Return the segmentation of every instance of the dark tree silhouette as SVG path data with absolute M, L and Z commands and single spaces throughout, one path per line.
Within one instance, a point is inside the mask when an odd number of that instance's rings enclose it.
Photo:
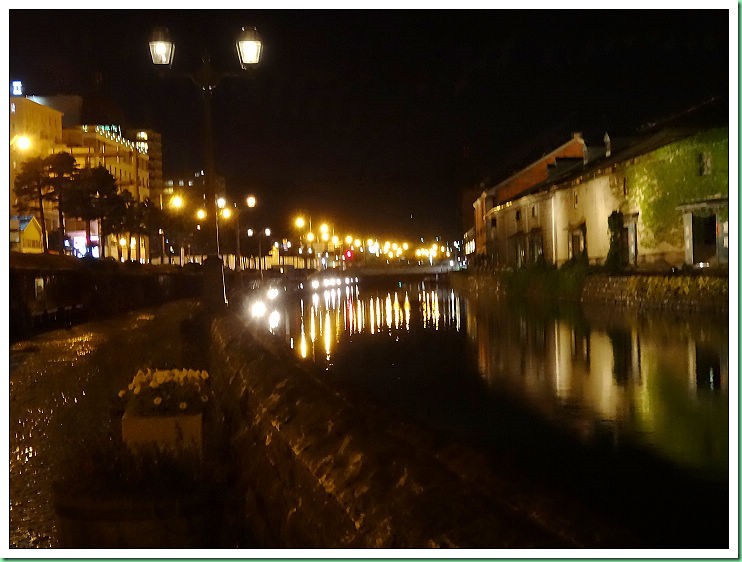
M 23 163 L 20 171 L 15 179 L 14 186 L 15 193 L 18 201 L 18 208 L 23 212 L 29 212 L 38 211 L 42 230 L 42 249 L 44 253 L 48 252 L 45 216 L 43 203 L 49 190 L 48 185 L 48 177 L 46 171 L 46 164 L 43 158 L 38 157 L 28 160 Z
M 90 256 L 92 252 L 91 229 L 91 221 L 98 219 L 102 219 L 110 205 L 108 200 L 118 197 L 118 189 L 115 178 L 104 167 L 100 166 L 95 168 L 85 168 L 81 170 L 75 179 L 68 187 L 63 200 L 64 214 L 82 219 L 86 224 L 86 254 Z M 99 232 L 101 243 L 105 240 L 103 233 Z M 100 246 L 105 247 L 104 242 Z
M 58 209 L 60 234 L 59 241 L 60 247 L 58 248 L 60 253 L 64 253 L 65 228 L 64 227 L 64 200 L 67 192 L 70 186 L 75 180 L 76 176 L 79 172 L 76 161 L 70 153 L 64 152 L 59 152 L 51 155 L 45 159 L 47 169 L 48 185 L 50 186 L 49 199 L 55 201 Z

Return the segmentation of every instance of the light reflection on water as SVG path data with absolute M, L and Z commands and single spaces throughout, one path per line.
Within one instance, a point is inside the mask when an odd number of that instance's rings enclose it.
M 728 467 L 728 389 L 729 385 L 728 328 L 724 319 L 668 318 L 664 315 L 590 311 L 556 317 L 513 310 L 499 304 L 471 302 L 451 289 L 427 284 L 397 285 L 392 289 L 371 289 L 354 283 L 301 294 L 283 304 L 281 330 L 299 356 L 374 393 L 373 384 L 381 386 L 390 383 L 377 369 L 389 368 L 398 379 L 400 371 L 410 376 L 405 392 L 415 392 L 414 385 L 429 384 L 416 370 L 423 370 L 414 357 L 390 359 L 385 368 L 383 353 L 389 355 L 389 336 L 398 343 L 403 336 L 408 354 L 411 339 L 433 343 L 436 349 L 426 349 L 423 354 L 440 357 L 439 363 L 459 372 L 434 384 L 457 385 L 470 362 L 473 366 L 471 378 L 479 377 L 489 388 L 505 392 L 558 426 L 567 428 L 586 442 L 608 435 L 616 443 L 630 442 L 648 446 L 676 464 L 709 472 L 722 479 Z M 337 372 L 337 355 L 356 341 L 363 341 L 365 354 L 376 353 L 374 383 L 364 369 L 344 361 L 344 372 Z M 472 358 L 444 357 L 445 353 L 460 354 L 462 349 L 422 338 L 427 333 L 436 333 L 436 338 L 466 339 Z M 421 399 L 417 394 L 405 397 L 410 404 Z M 435 359 L 426 358 L 426 366 L 437 365 Z M 431 404 L 429 410 L 440 409 L 440 404 Z M 462 409 L 461 418 L 470 415 Z
M 346 287 L 345 292 L 338 289 L 324 291 L 322 297 L 316 292 L 299 297 L 293 305 L 297 311 L 284 310 L 283 314 L 288 318 L 296 318 L 298 325 L 288 327 L 287 339 L 300 342 L 294 347 L 300 358 L 310 358 L 316 362 L 319 356 L 330 364 L 334 352 L 345 336 L 364 334 L 393 333 L 399 331 L 410 332 L 415 322 L 420 323 L 424 329 L 438 330 L 443 315 L 445 326 L 459 330 L 461 326 L 459 315 L 460 305 L 454 293 L 445 296 L 446 301 L 450 300 L 445 314 L 440 315 L 438 291 L 427 289 L 415 294 L 412 302 L 408 291 L 404 290 L 361 296 L 358 284 Z M 276 332 L 274 325 L 270 331 Z
M 726 323 L 722 320 L 669 318 L 657 314 L 640 316 L 627 312 L 593 310 L 573 320 L 528 317 L 525 313 L 513 313 L 502 308 L 488 307 L 469 315 L 467 331 L 477 350 L 478 371 L 491 386 L 503 387 L 526 400 L 528 404 L 561 425 L 570 427 L 585 439 L 592 439 L 598 431 L 610 431 L 615 441 L 630 440 L 649 445 L 664 456 L 680 464 L 723 474 L 728 467 L 728 392 L 729 370 Z

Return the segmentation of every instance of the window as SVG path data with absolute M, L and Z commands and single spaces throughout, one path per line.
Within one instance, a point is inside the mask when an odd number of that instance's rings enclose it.
M 492 218 L 490 222 L 490 225 L 492 229 L 495 229 L 497 225 L 497 220 L 496 218 Z
M 538 216 L 537 207 L 534 205 L 531 210 L 531 215 L 534 219 L 535 218 Z
M 519 210 L 517 210 L 515 214 L 515 219 L 516 221 L 520 221 L 521 219 L 521 211 Z
M 573 207 L 576 208 L 577 208 L 578 204 L 578 194 L 577 190 L 574 190 L 573 193 Z
M 36 300 L 40 300 L 43 296 L 44 293 L 45 281 L 43 277 L 35 277 L 34 291 L 35 289 L 34 295 Z

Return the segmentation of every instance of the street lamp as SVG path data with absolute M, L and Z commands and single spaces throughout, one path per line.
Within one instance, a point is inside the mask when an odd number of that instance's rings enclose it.
M 203 102 L 203 129 L 206 199 L 208 207 L 214 218 L 214 236 L 208 235 L 207 240 L 212 239 L 216 244 L 216 259 L 221 262 L 218 245 L 218 212 L 215 191 L 215 174 L 211 98 L 214 90 L 222 78 L 242 75 L 240 73 L 226 72 L 218 72 L 212 67 L 209 55 L 205 52 L 201 60 L 201 66 L 197 71 L 190 73 L 180 73 L 172 75 L 188 77 L 199 89 Z M 174 60 L 175 45 L 167 28 L 159 27 L 154 29 L 150 37 L 149 45 L 152 63 L 159 67 L 171 68 Z M 236 46 L 240 67 L 244 70 L 260 61 L 262 50 L 262 43 L 255 27 L 243 28 L 237 38 Z M 222 287 L 224 295 L 224 304 L 227 304 L 222 263 Z
M 32 147 L 32 142 L 30 138 L 26 135 L 16 135 L 11 139 L 10 144 L 11 148 L 14 148 L 22 152 L 28 151 Z
M 244 208 L 240 207 L 237 203 L 233 203 L 232 207 L 228 207 L 226 199 L 221 197 L 217 199 L 217 206 L 220 210 L 220 217 L 226 219 L 230 219 L 233 213 L 235 217 L 235 272 L 242 269 L 241 259 L 240 221 Z M 248 195 L 245 200 L 247 208 L 254 208 L 257 204 L 256 196 Z
M 255 27 L 244 28 L 243 26 L 241 32 L 237 40 L 236 45 L 238 56 L 242 69 L 246 69 L 249 65 L 259 63 L 262 52 L 262 42 Z
M 185 199 L 180 195 L 176 194 L 171 197 L 167 204 L 168 208 L 178 214 L 185 207 Z M 161 263 L 164 262 L 164 258 L 166 253 L 165 237 L 164 232 L 162 232 L 161 239 L 162 246 L 161 250 L 162 252 Z M 179 260 L 180 266 L 183 266 L 183 248 L 181 243 L 179 250 Z M 172 258 L 168 252 L 168 257 L 169 263 L 172 263 Z M 162 200 L 162 193 L 160 196 L 160 206 L 163 207 Z
M 263 231 L 257 233 L 258 241 L 258 268 L 260 273 L 261 279 L 263 278 L 262 257 L 262 237 L 269 237 L 271 234 L 271 229 L 266 227 Z M 252 229 L 248 229 L 248 236 L 252 237 L 255 233 Z
M 240 223 L 241 209 L 237 207 L 236 226 L 236 261 L 235 270 L 237 270 L 237 264 L 239 264 L 241 270 L 241 258 L 240 235 Z M 253 195 L 248 195 L 245 200 L 247 207 L 251 209 L 256 207 L 257 203 L 257 198 Z M 242 277 L 239 278 L 242 280 Z

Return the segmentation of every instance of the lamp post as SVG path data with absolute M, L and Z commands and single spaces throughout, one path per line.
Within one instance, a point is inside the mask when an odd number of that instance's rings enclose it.
M 235 269 L 237 269 L 237 264 L 239 264 L 241 270 L 242 269 L 241 264 L 240 232 L 240 221 L 241 209 L 237 208 L 236 225 L 236 262 Z M 255 207 L 257 203 L 256 197 L 252 195 L 248 195 L 245 201 L 248 208 L 251 209 Z
M 212 255 L 220 262 L 218 235 L 218 211 L 215 190 L 215 174 L 211 101 L 213 92 L 221 80 L 226 77 L 240 76 L 240 73 L 216 71 L 212 66 L 209 55 L 204 52 L 199 70 L 189 73 L 170 73 L 174 76 L 184 76 L 190 79 L 200 91 L 203 103 L 203 142 L 206 200 L 209 211 L 213 217 L 213 224 L 209 229 L 213 228 L 214 234 L 208 233 L 207 240 L 207 254 Z M 247 28 L 243 27 L 236 41 L 236 48 L 240 65 L 243 70 L 259 62 L 262 51 L 262 42 L 255 28 Z M 152 61 L 158 67 L 171 68 L 174 59 L 175 45 L 171 38 L 167 28 L 159 27 L 152 31 L 149 44 Z M 223 268 L 221 273 L 224 304 L 227 304 Z M 209 248 L 212 239 L 215 243 L 216 248 Z
M 257 233 L 258 241 L 258 267 L 260 274 L 261 279 L 263 278 L 262 257 L 262 238 L 271 236 L 271 228 L 264 228 L 263 230 L 256 233 L 251 229 L 248 229 L 248 236 L 252 236 Z
M 304 268 L 307 269 L 308 265 L 308 261 L 307 254 L 313 254 L 313 248 L 316 237 L 312 229 L 312 219 L 309 215 L 306 220 L 304 216 L 296 216 L 294 223 L 295 227 L 300 231 L 300 246 L 304 249 L 306 249 L 306 254 L 304 254 Z M 305 234 L 304 229 L 308 222 L 308 229 Z

